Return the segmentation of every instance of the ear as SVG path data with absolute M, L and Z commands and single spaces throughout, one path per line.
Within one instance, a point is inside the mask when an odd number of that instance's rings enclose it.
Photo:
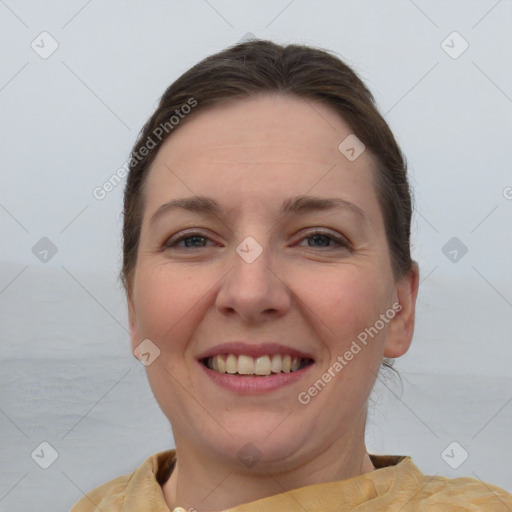
M 389 324 L 384 353 L 384 357 L 395 358 L 399 357 L 406 353 L 410 346 L 413 337 L 415 318 L 415 310 L 419 281 L 419 265 L 414 261 L 410 272 L 396 283 L 396 301 L 401 307 Z
M 140 344 L 138 324 L 135 309 L 133 297 L 133 293 L 131 290 L 127 292 L 128 314 L 130 334 L 131 343 L 132 351 Z

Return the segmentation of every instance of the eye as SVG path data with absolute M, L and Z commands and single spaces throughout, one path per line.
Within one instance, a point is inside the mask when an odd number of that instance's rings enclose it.
M 308 247 L 319 248 L 335 249 L 344 248 L 350 248 L 349 242 L 345 239 L 341 237 L 333 235 L 329 232 L 321 231 L 317 230 L 309 233 L 301 239 L 301 242 L 307 241 Z
M 198 232 L 190 232 L 181 235 L 176 238 L 172 237 L 165 242 L 163 249 L 177 248 L 180 249 L 193 249 L 206 247 L 207 241 L 211 239 L 202 233 Z M 179 245 L 182 241 L 185 245 Z
M 303 242 L 307 242 L 307 246 L 311 248 L 336 249 L 346 248 L 351 249 L 350 243 L 344 238 L 325 231 L 317 230 L 310 232 L 305 236 L 300 239 L 298 245 L 304 245 Z M 188 232 L 177 236 L 171 237 L 164 243 L 162 249 L 198 249 L 208 247 L 208 243 L 213 241 L 203 233 L 199 232 Z

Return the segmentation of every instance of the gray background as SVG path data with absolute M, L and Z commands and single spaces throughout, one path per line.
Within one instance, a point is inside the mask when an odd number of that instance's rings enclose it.
M 0 276 L 1 349 L 0 354 L 0 511 L 65 511 L 89 489 L 136 468 L 148 455 L 173 446 L 171 430 L 150 393 L 143 367 L 130 353 L 124 297 L 119 283 L 122 183 L 99 201 L 91 193 L 123 165 L 137 134 L 168 84 L 200 59 L 242 39 L 247 33 L 281 42 L 302 42 L 334 50 L 352 66 L 370 87 L 408 159 L 416 205 L 413 226 L 413 254 L 422 271 L 414 342 L 410 352 L 396 362 L 403 379 L 403 394 L 396 379 L 382 379 L 373 394 L 366 442 L 371 453 L 409 454 L 424 473 L 477 478 L 512 491 L 511 455 L 512 393 L 512 272 L 511 214 L 512 210 L 511 134 L 512 116 L 512 4 L 511 0 L 453 1 L 232 1 L 218 0 L 164 1 L 73 1 L 51 2 L 0 0 L 0 106 L 2 111 L 0 214 L 1 233 Z M 46 441 L 59 453 L 47 470 L 39 466 L 52 461 Z M 53 54 L 44 56 L 55 40 L 59 46 Z

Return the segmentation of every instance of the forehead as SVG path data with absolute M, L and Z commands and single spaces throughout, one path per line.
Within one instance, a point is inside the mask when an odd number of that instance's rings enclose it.
M 163 144 L 154 160 L 147 178 L 145 194 L 145 217 L 171 198 L 194 195 L 205 195 L 219 199 L 227 209 L 232 208 L 233 214 L 252 207 L 279 208 L 286 197 L 309 194 L 317 196 L 337 196 L 357 203 L 374 222 L 379 223 L 379 211 L 373 183 L 374 158 L 365 150 L 356 160 L 351 161 L 339 151 L 339 146 L 352 132 L 347 123 L 328 106 L 293 96 L 266 94 L 232 101 L 197 112 L 183 123 Z
M 178 165 L 193 158 L 201 157 L 203 152 L 228 160 L 232 159 L 241 162 L 264 161 L 266 156 L 268 161 L 274 156 L 284 156 L 291 161 L 301 162 L 304 158 L 331 163 L 340 156 L 338 146 L 342 139 L 351 133 L 351 129 L 340 116 L 329 107 L 311 100 L 276 93 L 274 94 L 261 94 L 247 98 L 234 100 L 208 108 L 191 116 L 163 144 L 160 153 L 172 154 L 173 160 Z

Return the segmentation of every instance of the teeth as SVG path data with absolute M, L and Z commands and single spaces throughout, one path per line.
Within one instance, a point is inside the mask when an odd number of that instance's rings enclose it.
M 230 354 L 227 356 L 226 365 L 226 372 L 229 374 L 233 374 L 237 373 L 237 358 L 234 354 Z
M 227 355 L 219 355 L 209 358 L 206 362 L 207 367 L 222 374 L 223 373 L 245 375 L 253 375 L 266 376 L 282 372 L 287 373 L 297 371 L 306 365 L 307 360 L 297 357 L 293 357 L 288 354 L 284 355 L 277 354 L 271 356 L 267 355 L 254 358 L 247 355 L 239 355 L 229 354 Z
M 218 364 L 218 371 L 221 373 L 226 373 L 226 363 L 222 356 L 216 356 L 216 357 L 212 359 L 216 359 Z
M 270 375 L 271 373 L 271 365 L 269 356 L 263 356 L 256 359 L 254 367 L 255 367 L 255 374 L 258 375 Z
M 274 355 L 273 357 L 272 355 L 271 366 L 271 371 L 274 373 L 280 373 L 282 368 L 282 360 L 281 355 Z
M 245 355 L 240 355 L 238 358 L 238 373 L 244 375 L 249 375 L 255 373 L 255 367 L 254 360 L 252 357 Z

